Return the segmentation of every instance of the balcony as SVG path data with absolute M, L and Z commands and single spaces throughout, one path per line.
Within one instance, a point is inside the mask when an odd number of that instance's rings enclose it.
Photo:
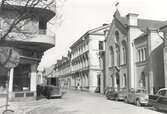
M 50 4 L 50 0 L 42 0 L 42 1 L 38 3 L 38 4 L 34 6 L 36 8 L 32 8 L 31 3 L 33 2 L 31 1 L 27 8 L 28 9 L 37 13 L 35 14 L 39 14 L 39 16 L 47 17 L 45 18 L 48 20 L 49 20 L 55 16 L 56 12 L 56 8 L 54 3 L 52 4 Z M 28 0 L 5 0 L 4 7 L 5 8 L 14 10 L 16 9 L 20 9 L 25 8 L 24 6 L 26 5 L 27 1 Z M 0 3 L 2 3 L 2 0 L 0 0 Z
M 24 32 L 25 33 L 21 32 L 20 33 L 14 32 L 12 32 L 8 34 L 9 38 L 8 38 L 4 41 L 2 42 L 1 40 L 1 45 L 7 45 L 24 48 L 29 48 L 35 50 L 33 49 L 40 50 L 46 50 L 50 48 L 54 47 L 55 43 L 55 37 L 54 35 L 50 36 L 52 35 L 40 34 L 35 34 Z

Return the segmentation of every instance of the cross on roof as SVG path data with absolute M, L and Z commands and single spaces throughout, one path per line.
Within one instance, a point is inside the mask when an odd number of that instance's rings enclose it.
M 119 2 L 118 1 L 115 5 L 116 9 L 118 9 Z

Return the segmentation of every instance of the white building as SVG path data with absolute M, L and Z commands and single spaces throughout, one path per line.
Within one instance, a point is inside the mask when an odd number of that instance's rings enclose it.
M 102 80 L 103 80 L 101 76 L 100 76 L 102 71 L 100 67 L 99 54 L 99 45 L 104 42 L 105 38 L 105 33 L 104 31 L 109 28 L 109 25 L 105 25 L 91 30 L 90 30 L 86 33 L 79 39 L 70 47 L 71 51 L 71 60 L 72 72 L 71 77 L 72 75 L 71 85 L 76 88 L 83 90 L 86 90 L 92 92 L 99 91 L 100 87 L 103 88 L 105 87 L 100 85 L 104 85 Z

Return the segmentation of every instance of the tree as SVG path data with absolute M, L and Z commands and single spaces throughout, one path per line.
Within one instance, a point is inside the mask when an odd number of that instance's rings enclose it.
M 7 9 L 5 8 L 12 8 L 15 12 L 18 15 L 15 15 L 15 17 L 11 19 L 9 15 L 9 18 L 7 14 L 5 17 L 5 19 L 3 19 L 5 27 L 1 28 L 2 31 L 0 33 L 0 42 L 2 42 L 5 40 L 16 40 L 15 37 L 16 34 L 12 34 L 13 30 L 14 31 L 17 33 L 21 33 L 19 34 L 23 37 L 19 37 L 24 39 L 29 38 L 31 38 L 31 35 L 21 32 L 23 27 L 27 24 L 37 15 L 34 11 L 35 8 L 39 8 L 39 7 L 43 9 L 55 9 L 55 13 L 56 11 L 56 0 L 0 0 L 0 13 L 1 13 Z M 12 48 L 9 46 L 5 47 L 0 47 L 0 67 L 10 67 L 10 66 L 6 64 L 10 62 L 11 66 L 13 67 L 17 65 L 19 62 L 19 57 L 18 52 L 17 50 Z M 21 11 L 18 7 L 18 3 L 21 8 L 22 6 L 22 10 Z M 13 63 L 13 66 L 12 65 Z

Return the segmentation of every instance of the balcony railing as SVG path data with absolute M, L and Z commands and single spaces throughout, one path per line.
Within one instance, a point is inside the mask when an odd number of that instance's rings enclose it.
M 43 43 L 53 45 L 55 45 L 55 35 L 51 35 L 41 34 L 34 34 L 26 32 L 18 32 L 20 33 L 16 32 L 12 32 L 8 34 L 8 36 L 7 40 L 18 41 L 28 42 Z
M 56 11 L 55 7 L 56 8 L 54 3 L 52 3 L 51 5 L 50 0 L 42 0 L 34 7 L 43 8 L 53 11 L 54 12 Z M 5 0 L 5 4 L 19 6 L 25 6 L 28 0 Z M 31 7 L 30 6 L 33 1 L 34 0 L 30 0 L 29 4 L 31 4 L 27 7 Z M 0 3 L 2 3 L 2 0 L 0 0 Z M 34 4 L 37 2 L 32 3 Z

